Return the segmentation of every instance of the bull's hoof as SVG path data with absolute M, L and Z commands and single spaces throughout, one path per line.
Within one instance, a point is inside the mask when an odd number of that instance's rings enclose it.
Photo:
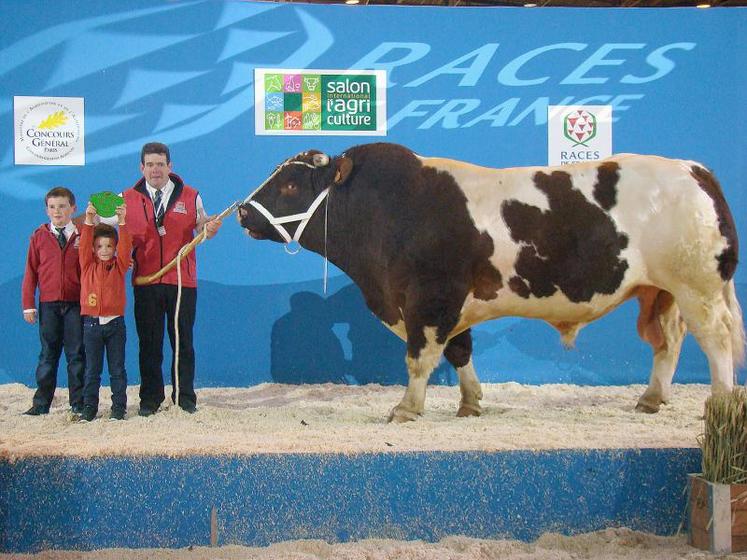
M 477 417 L 481 416 L 482 410 L 479 404 L 461 404 L 457 412 L 456 417 Z
M 659 412 L 660 408 L 660 402 L 658 403 L 654 401 L 648 401 L 641 399 L 637 404 L 635 410 L 638 412 L 649 414 L 654 414 Z
M 411 421 L 415 421 L 418 417 L 418 413 L 407 410 L 399 406 L 394 407 L 390 413 L 388 420 L 388 422 L 402 423 Z

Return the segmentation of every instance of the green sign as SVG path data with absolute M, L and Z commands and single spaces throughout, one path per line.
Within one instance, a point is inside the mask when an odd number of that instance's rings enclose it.
M 386 78 L 381 71 L 344 72 L 257 70 L 257 134 L 264 134 L 326 134 L 364 133 L 381 135 L 385 132 L 382 123 L 384 115 L 378 114 L 383 104 L 378 87 Z

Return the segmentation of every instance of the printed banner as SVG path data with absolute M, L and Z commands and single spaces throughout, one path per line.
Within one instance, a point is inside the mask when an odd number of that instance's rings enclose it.
M 255 131 L 257 135 L 355 135 L 386 136 L 386 71 L 352 70 L 317 70 L 255 69 Z
M 84 130 L 84 99 L 77 97 L 46 97 L 14 96 L 14 107 L 15 165 L 63 165 L 80 166 L 85 165 Z
M 612 154 L 612 106 L 606 105 L 572 105 L 568 106 L 548 106 L 548 165 L 562 165 L 604 159 Z

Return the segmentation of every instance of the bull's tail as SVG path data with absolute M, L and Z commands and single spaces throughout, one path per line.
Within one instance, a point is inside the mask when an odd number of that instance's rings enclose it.
M 725 286 L 723 292 L 725 300 L 731 314 L 732 323 L 730 331 L 731 335 L 733 362 L 735 369 L 743 365 L 745 357 L 745 332 L 743 318 L 741 308 L 736 296 L 734 281 L 732 278 Z

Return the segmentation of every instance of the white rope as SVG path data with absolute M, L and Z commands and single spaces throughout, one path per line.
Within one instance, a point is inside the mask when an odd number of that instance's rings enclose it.
M 175 392 L 176 396 L 175 403 L 178 408 L 180 401 L 179 361 L 180 352 L 179 349 L 180 345 L 179 322 L 179 316 L 181 300 L 182 286 L 181 261 L 185 250 L 189 244 L 184 244 L 177 253 L 177 298 L 175 307 L 174 326 L 175 331 L 174 354 L 174 374 Z M 207 238 L 206 222 L 203 226 L 203 238 L 199 244 L 202 244 Z
M 324 258 L 323 281 L 323 292 L 326 296 L 327 292 L 328 266 L 327 239 L 328 241 L 328 215 L 329 195 L 325 202 L 325 212 L 324 235 Z

